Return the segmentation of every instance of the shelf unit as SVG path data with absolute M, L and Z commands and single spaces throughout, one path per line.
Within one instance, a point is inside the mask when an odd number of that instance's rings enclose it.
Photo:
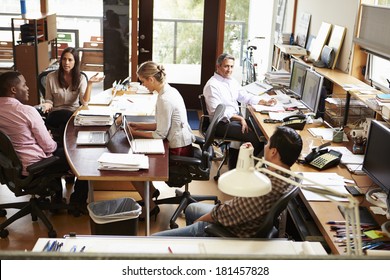
M 42 72 L 57 61 L 57 37 L 56 14 L 45 15 L 41 14 L 37 16 L 30 16 L 28 15 L 24 18 L 12 18 L 11 21 L 14 59 L 15 70 L 19 71 L 25 77 L 29 90 L 29 100 L 28 104 L 33 105 L 40 104 L 40 97 L 37 77 Z

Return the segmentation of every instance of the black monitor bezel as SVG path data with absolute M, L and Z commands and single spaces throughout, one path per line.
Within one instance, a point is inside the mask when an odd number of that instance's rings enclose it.
M 367 140 L 365 154 L 363 162 L 362 169 L 371 179 L 374 183 L 380 187 L 387 195 L 390 195 L 390 183 L 389 185 L 385 185 L 383 181 L 378 178 L 377 174 L 374 174 L 372 169 L 368 166 L 369 156 L 374 156 L 370 153 L 372 147 L 376 147 L 376 148 L 380 146 L 382 148 L 383 145 L 378 145 L 377 139 L 375 144 L 372 135 L 377 132 L 378 128 L 382 130 L 388 134 L 390 140 L 390 128 L 382 123 L 376 120 L 372 120 L 371 123 Z M 374 155 L 375 160 L 379 159 L 378 158 L 378 157 Z M 386 157 L 389 159 L 389 166 L 390 164 L 390 157 Z M 381 140 L 381 141 L 386 142 L 386 140 L 382 139 Z M 390 141 L 385 144 L 390 145 Z M 383 151 L 382 156 L 386 153 Z
M 314 113 L 317 114 L 318 109 L 321 96 L 322 86 L 324 81 L 324 77 L 320 74 L 313 70 L 309 69 L 306 72 L 304 85 L 301 98 L 301 102 L 310 110 Z M 312 75 L 316 76 L 314 77 L 320 80 L 317 82 L 316 97 L 314 107 L 313 109 L 304 97 L 305 95 L 305 90 L 307 87 L 307 79 Z
M 310 66 L 298 60 L 294 59 L 292 59 L 291 62 L 291 74 L 289 86 L 289 90 L 297 97 L 300 99 L 302 96 L 306 74 L 307 70 L 310 69 Z M 301 92 L 296 92 L 293 88 L 292 84 L 294 80 L 293 77 L 295 72 L 297 68 L 301 68 L 304 69 L 304 74 L 302 78 L 302 83 Z

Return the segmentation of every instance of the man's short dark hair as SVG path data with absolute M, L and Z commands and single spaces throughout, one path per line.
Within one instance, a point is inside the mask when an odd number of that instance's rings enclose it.
M 234 61 L 235 60 L 234 56 L 231 55 L 227 53 L 222 53 L 217 59 L 217 65 L 221 65 L 224 60 L 226 59 L 230 59 Z
M 6 97 L 10 88 L 17 85 L 20 81 L 19 76 L 22 74 L 16 71 L 8 71 L 10 72 L 6 72 L 0 75 L 0 96 L 2 97 Z
M 300 135 L 293 129 L 289 127 L 284 126 L 280 126 L 276 128 L 274 134 L 270 138 L 270 143 L 269 147 L 277 149 L 281 158 L 281 161 L 288 166 L 292 166 L 298 158 L 301 152 L 303 144 Z

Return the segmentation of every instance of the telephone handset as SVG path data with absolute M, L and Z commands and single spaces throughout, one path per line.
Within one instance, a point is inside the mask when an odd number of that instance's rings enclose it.
M 295 114 L 297 115 L 292 115 L 287 117 L 283 119 L 283 121 L 282 125 L 285 126 L 290 127 L 297 130 L 303 130 L 306 123 L 306 117 L 305 115 Z
M 334 150 L 328 150 L 327 148 L 323 149 L 314 148 L 310 154 L 309 154 L 305 157 L 305 161 L 306 163 L 315 167 L 321 170 L 333 167 L 333 166 L 337 166 L 340 162 L 342 155 L 343 154 L 339 152 Z

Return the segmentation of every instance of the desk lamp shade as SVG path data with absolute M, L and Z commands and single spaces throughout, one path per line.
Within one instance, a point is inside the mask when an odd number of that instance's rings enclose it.
M 245 144 L 240 147 L 238 160 L 236 169 L 231 170 L 221 175 L 218 181 L 218 187 L 222 192 L 233 196 L 246 197 L 255 197 L 264 195 L 270 192 L 272 187 L 270 179 L 265 175 L 258 171 L 254 167 L 254 161 L 252 157 L 254 148 L 249 144 Z

